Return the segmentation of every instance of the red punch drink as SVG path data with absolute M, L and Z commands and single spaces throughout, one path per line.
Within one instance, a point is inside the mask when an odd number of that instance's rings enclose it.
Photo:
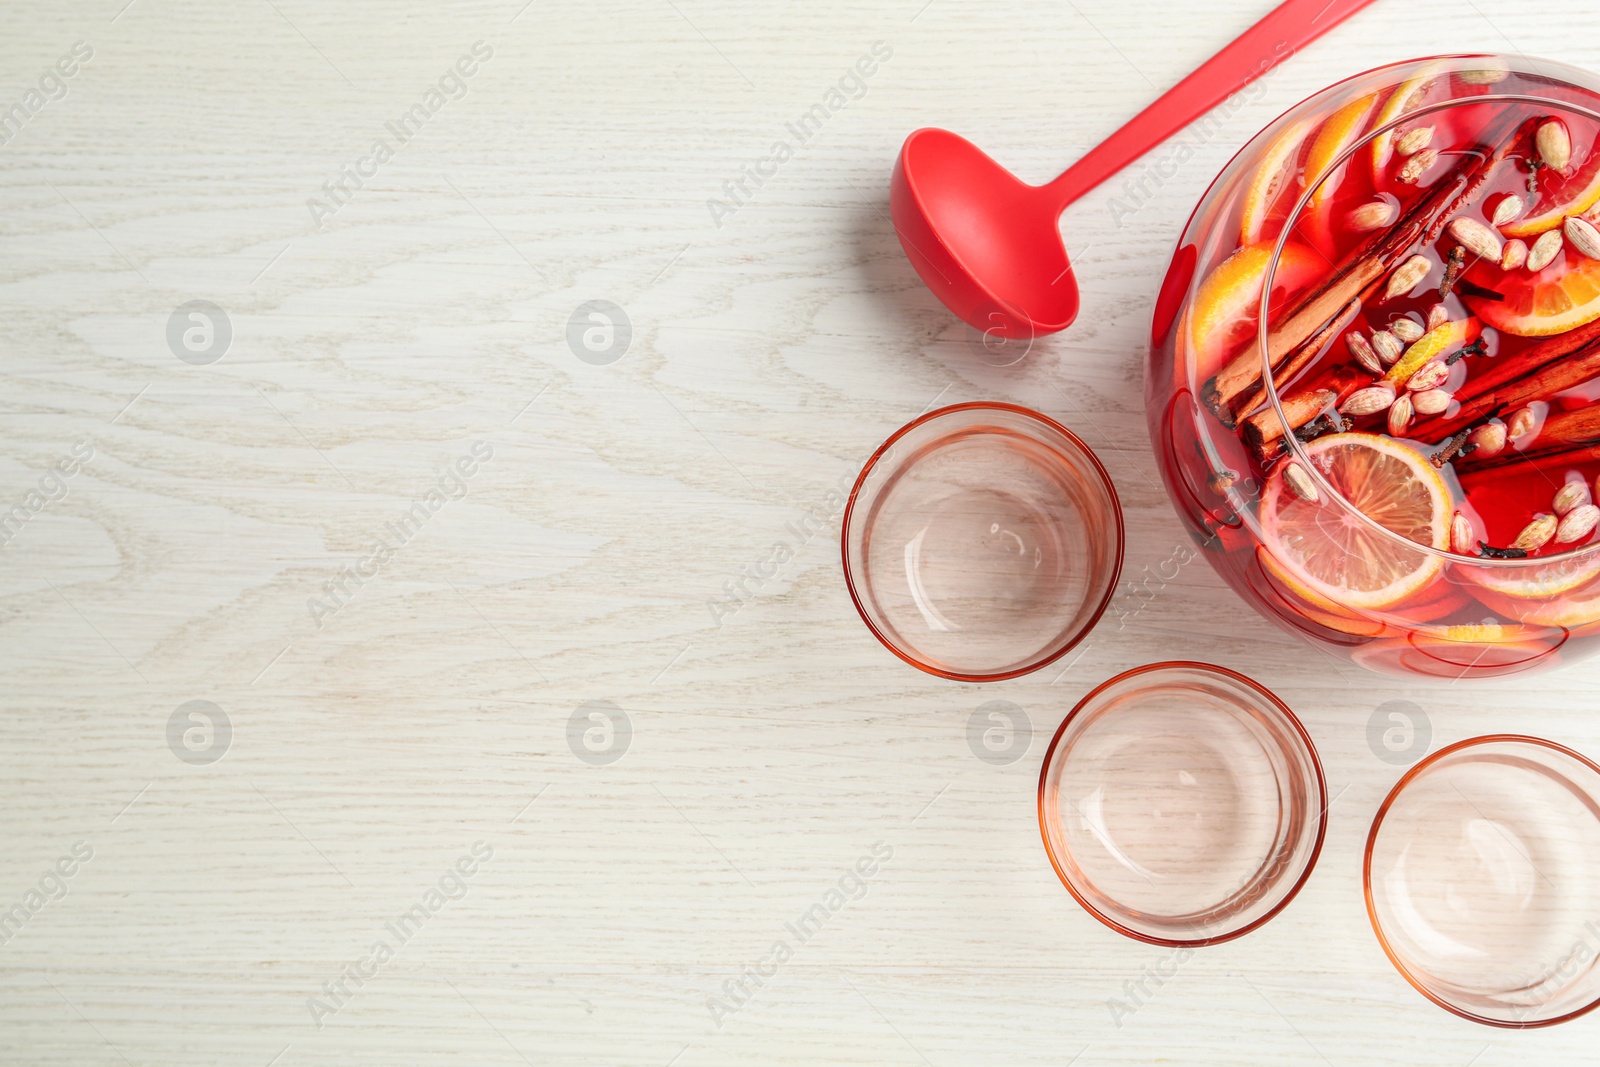
M 1189 223 L 1158 301 L 1147 385 L 1152 434 L 1169 492 L 1218 571 L 1261 613 L 1310 641 L 1375 669 L 1449 677 L 1501 674 L 1546 667 L 1591 653 L 1600 642 L 1600 328 L 1600 79 L 1571 67 L 1523 58 L 1477 56 L 1419 60 L 1383 68 L 1339 84 L 1294 108 L 1250 143 L 1216 181 Z

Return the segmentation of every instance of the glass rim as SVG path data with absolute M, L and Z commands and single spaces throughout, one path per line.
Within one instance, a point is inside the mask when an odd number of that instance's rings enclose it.
M 1600 124 L 1600 112 L 1574 104 L 1533 95 L 1491 93 L 1428 104 L 1368 132 L 1338 155 L 1322 176 L 1302 193 L 1287 217 L 1275 244 L 1265 273 L 1254 344 L 1262 367 L 1262 390 L 1281 425 L 1288 426 L 1267 350 L 1270 293 L 1282 250 L 1314 191 L 1344 168 L 1349 159 L 1374 139 L 1420 117 L 1457 107 L 1487 103 L 1530 103 L 1569 110 Z M 1493 558 L 1467 555 L 1417 542 L 1395 532 L 1364 513 L 1329 483 L 1311 460 L 1303 441 L 1287 429 L 1282 438 L 1290 455 L 1333 502 L 1387 542 L 1465 566 L 1508 571 L 1529 570 L 1586 562 L 1600 557 L 1600 541 L 1551 556 L 1520 558 Z M 1513 58 L 1535 65 L 1547 62 L 1559 68 L 1570 65 L 1528 57 L 1508 57 L 1493 52 L 1410 60 L 1375 68 L 1370 73 L 1395 67 L 1491 56 L 1509 62 Z
M 1566 745 L 1547 739 L 1523 734 L 1495 733 L 1471 737 L 1455 742 L 1427 755 L 1405 772 L 1387 794 L 1374 815 L 1363 851 L 1362 889 L 1369 921 L 1380 946 L 1394 968 L 1408 984 L 1430 1001 L 1455 1015 L 1473 1022 L 1505 1029 L 1534 1029 L 1556 1025 L 1590 1013 L 1600 1006 L 1600 992 L 1586 1003 L 1572 1010 L 1550 1018 L 1525 1021 L 1498 1019 L 1473 1012 L 1441 998 L 1423 985 L 1397 955 L 1380 923 L 1372 889 L 1372 867 L 1374 850 L 1386 816 L 1406 788 L 1448 757 L 1469 749 L 1497 744 L 1524 745 L 1549 750 L 1573 760 L 1592 774 L 1600 785 L 1600 764 Z
M 840 550 L 846 588 L 859 617 L 879 643 L 898 658 L 924 672 L 952 681 L 981 683 L 1007 680 L 1027 675 L 1054 662 L 1083 642 L 1097 626 L 1118 589 L 1126 548 L 1126 531 L 1122 506 L 1113 481 L 1094 450 L 1067 426 L 1036 410 L 1004 401 L 967 401 L 930 410 L 899 427 L 874 449 L 852 484 L 840 522 Z M 1063 437 L 1075 454 L 1084 458 L 1104 488 L 1111 507 L 1116 547 L 1104 593 L 1072 638 L 1046 655 L 1030 657 L 1027 661 L 1002 671 L 979 673 L 947 670 L 913 654 L 882 631 L 872 618 L 857 587 L 857 575 L 851 561 L 851 531 L 860 494 L 870 474 L 902 438 L 938 419 L 966 411 L 999 411 L 1036 424 Z
M 1326 836 L 1330 802 L 1320 754 L 1306 726 L 1281 698 L 1257 680 L 1227 667 L 1199 660 L 1167 660 L 1144 664 L 1120 672 L 1096 685 L 1073 706 L 1055 731 L 1043 757 L 1036 792 L 1037 817 L 1044 849 L 1057 878 L 1086 913 L 1117 933 L 1142 942 L 1171 948 L 1200 947 L 1232 941 L 1256 930 L 1280 914 L 1301 892 L 1318 864 Z M 1272 906 L 1247 924 L 1210 937 L 1166 938 L 1131 928 L 1090 901 L 1067 875 L 1051 841 L 1046 801 L 1050 778 L 1057 752 L 1073 723 L 1102 693 L 1124 682 L 1147 674 L 1189 671 L 1217 676 L 1239 684 L 1262 698 L 1262 705 L 1288 725 L 1298 740 L 1315 775 L 1318 809 L 1316 834 L 1302 870 Z

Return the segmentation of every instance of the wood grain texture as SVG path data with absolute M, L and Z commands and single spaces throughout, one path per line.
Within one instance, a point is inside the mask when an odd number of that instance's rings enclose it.
M 1386 699 L 1412 699 L 1432 717 L 1434 745 L 1508 726 L 1600 753 L 1593 665 L 1530 681 L 1451 686 L 1388 681 L 1322 660 L 1248 613 L 1203 564 L 1190 563 L 1145 603 L 1131 589 L 1185 543 L 1147 447 L 1140 384 L 1150 302 L 1174 238 L 1211 177 L 1255 129 L 1308 93 L 1355 70 L 1429 51 L 1514 49 L 1600 67 L 1600 15 L 1583 3 L 1381 2 L 1285 65 L 1132 218 L 1113 219 L 1110 186 L 1074 206 L 1064 224 L 1084 295 L 1080 322 L 1011 368 L 988 367 L 906 264 L 885 215 L 888 168 L 906 131 L 930 123 L 966 132 L 1031 181 L 1049 177 L 1266 10 L 1266 3 L 760 5 L 723 0 L 309 4 L 301 0 L 79 0 L 14 9 L 0 44 L 0 103 L 8 107 L 80 39 L 95 54 L 0 152 L 0 289 L 5 315 L 0 511 L 18 502 L 81 441 L 94 455 L 0 551 L 0 907 L 10 908 L 81 840 L 94 854 L 0 950 L 0 1061 L 36 1064 L 1217 1064 L 1551 1064 L 1590 1061 L 1594 1021 L 1516 1035 L 1457 1021 L 1416 996 L 1383 960 L 1360 903 L 1359 853 L 1373 810 L 1399 773 L 1367 749 L 1367 717 Z M 1248 938 L 1196 954 L 1132 1016 L 1116 1020 L 1107 1005 L 1167 954 L 1111 935 L 1072 904 L 1041 853 L 1032 804 L 1048 735 L 1083 691 L 1122 668 L 1174 656 L 1211 659 L 1253 674 L 1297 709 L 1318 743 L 1336 799 L 1320 868 L 1288 912 Z M 937 401 L 1008 399 L 1062 418 L 1101 452 L 1128 513 L 1126 626 L 1107 621 L 1069 668 L 989 687 L 937 683 L 892 659 L 855 619 L 838 570 L 836 493 L 884 435 Z M 894 49 L 868 86 L 718 227 L 706 205 L 878 41 Z M 320 227 L 305 204 L 481 39 L 494 57 Z M 893 857 L 720 1028 L 706 1005 L 881 840 Z M 319 1028 L 307 1006 L 480 840 L 494 855 Z M 320 625 L 307 606 L 478 443 L 493 456 Z M 968 716 L 994 697 L 1015 701 L 1033 723 L 1026 756 L 995 768 L 968 750 Z M 199 298 L 223 307 L 234 335 L 225 357 L 201 367 L 178 360 L 166 341 L 173 309 Z M 582 363 L 566 343 L 568 316 L 594 298 L 624 307 L 634 335 L 617 363 Z M 224 759 L 190 765 L 168 746 L 168 718 L 197 698 L 222 708 L 233 731 Z M 591 700 L 625 709 L 633 735 L 620 760 L 591 766 L 569 748 L 569 719 Z M 732 612 L 712 606 L 809 511 L 827 526 Z

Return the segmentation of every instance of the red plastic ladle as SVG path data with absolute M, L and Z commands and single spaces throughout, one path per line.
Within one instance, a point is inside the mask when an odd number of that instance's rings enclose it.
M 1364 7 L 1373 0 L 1287 0 L 1052 181 L 1039 187 L 1025 184 L 964 138 L 936 127 L 916 130 L 904 142 L 891 182 L 891 212 L 897 236 L 920 277 L 950 310 L 976 329 L 1008 338 L 1028 338 L 1065 329 L 1075 319 L 1079 305 L 1078 292 L 1057 221 L 1068 205 L 1307 44 Z

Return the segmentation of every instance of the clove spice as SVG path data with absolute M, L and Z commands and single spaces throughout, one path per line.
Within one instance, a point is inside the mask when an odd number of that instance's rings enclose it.
M 1430 457 L 1431 464 L 1436 468 L 1440 468 L 1459 454 L 1464 454 L 1463 450 L 1470 451 L 1473 446 L 1466 445 L 1470 430 L 1464 429 L 1451 437 L 1447 443 Z
M 1465 250 L 1458 245 L 1450 250 L 1447 257 L 1443 274 L 1438 290 L 1439 298 L 1443 300 L 1451 295 L 1452 291 L 1464 268 L 1465 258 Z
M 1451 366 L 1464 356 L 1473 355 L 1483 355 L 1487 350 L 1487 342 L 1481 337 L 1447 356 L 1444 361 L 1446 366 Z
M 1303 443 L 1309 443 L 1326 434 L 1348 432 L 1353 426 L 1353 420 L 1348 417 L 1331 414 L 1325 414 L 1293 430 L 1294 436 Z

